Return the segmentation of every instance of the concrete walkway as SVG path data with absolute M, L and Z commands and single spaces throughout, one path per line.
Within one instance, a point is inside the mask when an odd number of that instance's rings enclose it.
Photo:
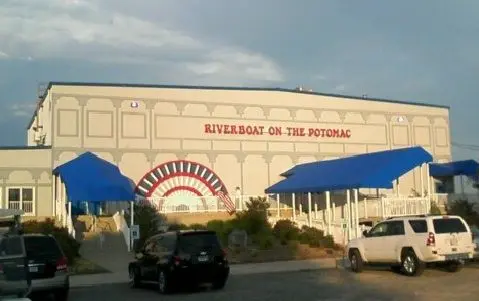
M 302 260 L 296 261 L 288 261 L 247 264 L 235 264 L 230 266 L 230 271 L 231 275 L 243 275 L 267 273 L 288 272 L 288 271 L 293 272 L 310 270 L 342 268 L 344 267 L 342 259 L 327 258 L 327 259 Z M 71 288 L 80 287 L 84 287 L 107 284 L 126 283 L 128 282 L 128 276 L 127 267 L 125 263 L 124 272 L 118 272 L 102 274 L 71 276 L 70 282 Z

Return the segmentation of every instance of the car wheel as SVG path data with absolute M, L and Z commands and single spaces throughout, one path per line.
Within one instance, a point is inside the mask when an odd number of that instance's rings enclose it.
M 212 284 L 212 288 L 215 290 L 220 290 L 224 288 L 226 284 L 227 280 L 227 278 L 224 278 L 217 280 Z
M 362 258 L 359 252 L 359 250 L 355 249 L 350 252 L 349 261 L 350 259 L 351 269 L 352 271 L 358 273 L 362 272 L 364 265 Z
M 401 269 L 404 274 L 408 276 L 420 276 L 423 272 L 425 268 L 425 264 L 417 258 L 416 254 L 412 250 L 409 250 L 405 251 L 402 257 L 401 264 Z
M 162 294 L 167 294 L 170 292 L 170 288 L 171 286 L 168 279 L 167 275 L 163 270 L 159 270 L 158 273 L 158 291 Z
M 446 263 L 446 270 L 449 272 L 453 273 L 458 272 L 462 269 L 463 265 L 462 262 L 458 261 L 453 261 Z
M 129 286 L 132 288 L 138 288 L 140 285 L 140 281 L 137 269 L 133 267 L 130 267 L 129 272 Z
M 54 293 L 54 300 L 57 301 L 67 301 L 68 299 L 69 294 L 69 290 L 68 288 L 64 288 L 59 290 Z

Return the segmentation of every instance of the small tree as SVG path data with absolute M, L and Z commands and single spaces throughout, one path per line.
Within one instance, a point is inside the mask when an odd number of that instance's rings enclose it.
M 148 202 L 142 202 L 134 205 L 134 223 L 139 225 L 140 233 L 140 239 L 135 242 L 135 250 L 138 250 L 144 243 L 146 239 L 154 235 L 158 232 L 160 228 L 166 221 L 166 217 L 158 212 L 157 208 Z M 128 224 L 130 221 L 130 214 L 126 212 L 125 217 Z
M 442 213 L 440 209 L 435 202 L 433 202 L 431 203 L 430 214 L 433 215 L 442 215 Z
M 457 215 L 462 217 L 470 225 L 474 225 L 479 226 L 479 216 L 478 212 L 474 211 L 473 204 L 469 202 L 466 200 L 456 200 L 458 201 L 454 201 L 451 205 L 447 207 L 447 213 L 450 215 Z

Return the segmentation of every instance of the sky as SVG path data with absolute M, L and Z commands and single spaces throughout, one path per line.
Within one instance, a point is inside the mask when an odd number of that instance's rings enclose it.
M 479 0 L 409 0 L 395 1 L 373 0 L 240 0 L 14 0 L 1 0 L 0 5 L 0 145 L 25 145 L 26 127 L 34 109 L 38 84 L 53 81 L 115 82 L 129 83 L 248 86 L 293 88 L 301 84 L 318 92 L 368 96 L 451 106 L 452 142 L 479 146 L 478 126 L 479 96 Z M 454 159 L 479 159 L 479 151 L 453 147 Z

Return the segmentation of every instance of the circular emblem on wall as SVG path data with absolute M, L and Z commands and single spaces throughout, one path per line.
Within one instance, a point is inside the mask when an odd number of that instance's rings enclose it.
M 234 205 L 228 195 L 228 192 L 224 184 L 215 172 L 200 163 L 184 160 L 177 160 L 161 164 L 148 172 L 144 176 L 138 183 L 136 189 L 136 193 L 142 197 L 147 199 L 160 200 L 160 207 L 165 200 L 181 200 L 176 206 L 188 206 L 184 200 L 187 199 L 200 199 L 206 205 L 203 197 L 217 197 L 223 202 L 228 211 L 234 210 Z

